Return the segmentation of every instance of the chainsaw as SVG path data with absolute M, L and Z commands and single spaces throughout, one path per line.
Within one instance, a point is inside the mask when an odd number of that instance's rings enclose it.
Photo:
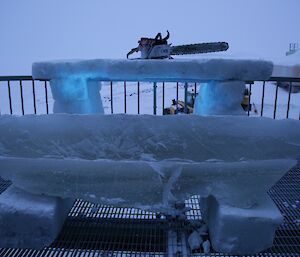
M 207 43 L 189 44 L 185 45 L 171 46 L 168 41 L 170 34 L 168 30 L 166 37 L 162 37 L 161 33 L 158 33 L 155 38 L 147 38 L 143 37 L 137 42 L 139 43 L 138 47 L 131 49 L 127 54 L 127 59 L 129 59 L 129 56 L 136 52 L 141 52 L 141 56 L 137 59 L 159 59 L 172 58 L 172 55 L 181 55 L 194 54 L 214 52 L 225 51 L 229 48 L 228 42 L 213 42 Z

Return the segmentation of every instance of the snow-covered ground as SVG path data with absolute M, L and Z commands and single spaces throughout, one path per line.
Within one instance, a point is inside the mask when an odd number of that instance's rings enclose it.
M 153 83 L 140 82 L 140 114 L 153 114 Z M 138 89 L 137 82 L 126 82 L 126 112 L 129 114 L 138 114 Z M 269 81 L 265 86 L 264 109 L 263 116 L 268 117 L 273 117 L 276 89 L 276 85 Z M 124 113 L 124 82 L 113 82 L 113 113 Z M 34 109 L 32 87 L 31 81 L 23 81 L 23 94 L 25 114 L 34 114 Z M 35 81 L 35 85 L 37 114 L 46 114 L 46 106 L 44 82 Z M 14 80 L 11 84 L 12 108 L 13 114 L 22 115 L 20 91 L 19 82 Z M 278 93 L 276 118 L 281 119 L 286 117 L 288 98 L 288 92 L 280 87 Z M 262 82 L 256 82 L 252 87 L 251 103 L 254 103 L 258 111 L 257 114 L 252 111 L 251 116 L 260 116 L 263 84 Z M 7 82 L 0 82 L 0 108 L 1 114 L 6 114 L 10 113 Z M 110 82 L 102 82 L 101 95 L 105 114 L 111 113 L 110 88 Z M 300 105 L 300 93 L 293 93 L 291 96 L 289 117 L 295 119 L 299 119 Z M 167 82 L 165 85 L 165 91 L 164 108 L 169 107 L 172 103 L 172 99 L 176 99 L 176 83 Z M 163 88 L 162 83 L 157 83 L 157 114 L 162 116 L 163 102 Z M 53 113 L 53 100 L 50 87 L 48 82 L 48 96 L 49 112 Z M 179 100 L 184 100 L 184 83 L 179 83 L 178 96 Z M 194 83 L 190 83 L 188 89 L 191 93 L 194 89 Z M 199 84 L 197 84 L 197 93 L 199 90 Z

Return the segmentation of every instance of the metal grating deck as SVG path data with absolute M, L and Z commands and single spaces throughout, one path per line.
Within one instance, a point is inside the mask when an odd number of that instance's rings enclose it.
M 47 256 L 51 257 L 66 256 L 90 256 L 88 257 L 128 256 L 208 256 L 207 255 L 195 252 L 190 253 L 187 244 L 187 237 L 192 229 L 189 225 L 189 221 L 194 220 L 201 219 L 198 197 L 196 196 L 186 201 L 186 206 L 193 208 L 186 213 L 187 220 L 171 220 L 161 215 L 130 208 L 119 208 L 90 203 L 78 199 L 74 204 L 59 236 L 50 246 L 40 251 L 28 249 L 0 249 L 0 256 L 6 257 Z M 273 247 L 257 256 L 300 256 L 300 164 L 298 161 L 298 166 L 292 169 L 271 189 L 269 193 L 271 197 L 277 205 L 284 216 L 284 222 L 277 231 Z M 0 178 L 0 193 L 2 193 L 11 183 Z M 209 256 L 229 257 L 229 255 L 217 253 L 213 253 Z

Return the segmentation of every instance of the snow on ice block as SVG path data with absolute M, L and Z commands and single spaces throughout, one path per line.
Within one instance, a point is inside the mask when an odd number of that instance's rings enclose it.
M 52 243 L 57 236 L 72 205 L 73 201 L 60 199 L 62 198 L 30 194 L 16 187 L 12 186 L 0 195 L 0 247 L 7 248 L 26 248 L 41 249 Z
M 271 62 L 259 60 L 241 60 L 219 59 L 203 59 L 141 60 L 126 60 L 97 59 L 93 60 L 71 61 L 58 61 L 34 63 L 32 67 L 32 74 L 35 79 L 49 79 L 54 101 L 54 113 L 103 113 L 103 109 L 100 96 L 97 90 L 97 83 L 93 80 L 104 81 L 173 81 L 178 82 L 180 81 L 187 82 L 206 80 L 209 81 L 216 80 L 220 81 L 233 80 L 261 80 L 268 79 L 272 73 L 273 67 Z
M 81 114 L 94 113 L 98 113 L 103 114 L 104 112 L 101 98 L 100 93 L 100 83 L 96 81 L 88 81 L 84 79 L 79 77 L 75 78 L 69 77 L 64 78 L 51 80 L 50 86 L 51 84 L 52 95 L 54 100 L 53 113 L 74 113 Z
M 243 99 L 245 87 L 245 83 L 241 81 L 231 81 L 221 82 L 213 81 L 209 83 L 201 84 L 200 89 L 195 101 L 194 112 L 195 114 L 204 116 L 211 115 L 245 115 L 245 112 L 242 107 L 241 103 Z
M 154 161 L 87 160 L 42 158 L 8 158 L 2 157 L 0 161 L 0 176 L 6 179 L 11 179 L 16 186 L 34 194 L 42 194 L 67 198 L 79 198 L 105 204 L 113 204 L 126 207 L 136 207 L 149 210 L 164 211 L 175 201 L 183 201 L 193 195 L 199 194 L 203 196 L 214 195 L 220 203 L 243 208 L 250 208 L 260 203 L 267 193 L 268 189 L 275 183 L 291 168 L 297 163 L 292 160 L 269 160 L 234 162 L 192 162 L 176 160 Z
M 261 80 L 268 79 L 272 73 L 273 65 L 271 62 L 260 60 L 217 59 L 176 59 L 154 60 L 135 60 L 113 59 L 95 59 L 93 60 L 55 61 L 33 63 L 32 70 L 32 74 L 35 79 L 54 79 L 70 77 L 75 78 L 83 78 L 87 80 L 146 81 L 180 81 L 184 82 L 188 81 L 211 80 Z
M 213 247 L 215 251 L 223 253 L 244 255 L 245 254 L 255 254 L 267 249 L 272 246 L 276 228 L 283 222 L 283 218 L 280 212 L 271 199 L 266 194 L 265 198 L 262 198 L 260 203 L 250 208 L 239 208 L 232 206 L 221 204 L 212 196 L 201 199 L 202 212 L 204 220 L 208 225 L 210 238 Z
M 300 153 L 300 121 L 290 119 L 286 120 L 275 120 L 268 118 L 263 118 L 236 116 L 203 117 L 195 115 L 176 115 L 164 116 L 142 115 L 84 115 L 54 114 L 52 115 L 30 115 L 22 116 L 0 115 L 0 156 L 34 158 L 67 158 L 89 160 L 105 159 L 116 160 L 134 160 L 157 161 L 169 159 L 188 160 L 195 162 L 224 161 L 235 162 L 245 160 L 263 160 L 287 158 L 296 158 Z

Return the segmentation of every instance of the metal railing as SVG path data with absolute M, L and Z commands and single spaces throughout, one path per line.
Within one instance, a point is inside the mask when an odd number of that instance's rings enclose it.
M 0 114 L 19 114 L 23 115 L 28 114 L 50 113 L 49 92 L 49 80 L 35 80 L 30 76 L 0 76 Z M 264 114 L 266 91 L 266 84 L 275 83 L 275 89 L 274 104 L 272 116 L 275 120 L 277 118 L 278 104 L 278 97 L 280 84 L 288 85 L 288 96 L 286 104 L 286 113 L 285 118 L 290 118 L 290 112 L 292 88 L 296 86 L 300 88 L 300 78 L 278 77 L 273 77 L 268 80 L 262 81 L 245 81 L 249 94 L 249 105 L 246 111 L 249 117 L 252 114 L 250 109 L 253 86 L 258 83 L 262 83 L 262 91 L 261 96 L 259 116 L 265 116 Z M 182 85 L 178 82 L 174 82 L 173 86 L 177 88 L 174 97 L 176 105 L 176 111 L 178 108 L 179 94 L 180 90 L 184 90 L 184 95 L 183 99 L 184 105 L 184 112 L 188 113 L 187 102 L 187 96 L 190 89 L 196 95 L 200 84 L 205 82 L 205 81 L 197 83 L 183 83 Z M 128 109 L 128 103 L 127 82 L 111 81 L 109 82 L 110 90 L 109 100 L 110 104 L 110 113 L 114 114 L 114 87 L 123 84 L 124 100 L 124 108 L 123 113 L 127 113 Z M 157 96 L 158 98 L 157 88 L 161 86 L 162 92 L 162 101 L 161 105 L 162 109 L 162 114 L 164 113 L 166 96 L 166 86 L 165 82 L 148 82 L 153 84 L 153 114 L 158 115 L 158 107 Z M 29 96 L 24 97 L 24 88 L 29 88 L 31 85 L 32 111 L 26 110 L 24 102 Z M 137 81 L 136 84 L 137 103 L 136 110 L 136 114 L 141 114 L 141 82 Z M 38 86 L 39 89 L 43 88 L 43 100 L 39 99 L 45 106 L 42 112 L 37 112 L 37 98 L 36 91 Z M 16 95 L 16 87 L 19 87 L 19 106 L 15 108 L 21 109 L 16 112 L 13 107 L 15 101 L 18 101 L 14 98 L 12 98 L 12 87 L 14 87 Z M 7 87 L 7 98 L 5 102 L 3 94 L 3 87 Z M 1 109 L 7 101 L 8 112 L 3 112 Z M 298 112 L 298 117 L 293 117 L 300 120 L 300 106 Z
M 264 107 L 265 89 L 266 82 L 275 82 L 276 84 L 276 89 L 275 93 L 274 104 L 273 119 L 276 119 L 277 104 L 278 96 L 278 90 L 280 83 L 288 83 L 288 96 L 286 112 L 286 118 L 289 118 L 291 99 L 291 95 L 293 86 L 296 86 L 295 83 L 297 83 L 297 88 L 298 86 L 300 92 L 300 78 L 280 77 L 271 77 L 269 80 L 261 81 L 263 84 L 261 102 L 261 107 L 260 116 L 263 116 Z M 252 86 L 253 85 L 255 81 L 250 81 L 252 82 L 248 82 L 249 86 L 249 102 L 251 102 L 251 98 Z M 300 120 L 300 107 L 299 109 L 298 120 Z M 249 115 L 249 108 L 248 110 L 248 117 Z
M 12 82 L 17 82 L 18 82 L 19 89 L 20 95 L 21 109 L 22 115 L 25 115 L 25 110 L 23 91 L 24 89 L 24 82 L 30 82 L 31 84 L 32 91 L 33 107 L 33 113 L 26 113 L 27 114 L 37 114 L 37 110 L 36 91 L 36 83 L 42 83 L 44 88 L 46 113 L 49 114 L 48 93 L 48 83 L 50 83 L 46 80 L 35 80 L 30 76 L 0 76 L 0 89 L 3 83 L 7 85 L 8 99 L 9 110 L 9 114 L 14 114 L 13 110 L 12 89 Z M 0 104 L 5 99 L 1 98 L 0 99 Z M 0 108 L 0 113 L 2 114 L 1 110 Z M 14 83 L 14 87 L 15 86 L 17 85 Z

